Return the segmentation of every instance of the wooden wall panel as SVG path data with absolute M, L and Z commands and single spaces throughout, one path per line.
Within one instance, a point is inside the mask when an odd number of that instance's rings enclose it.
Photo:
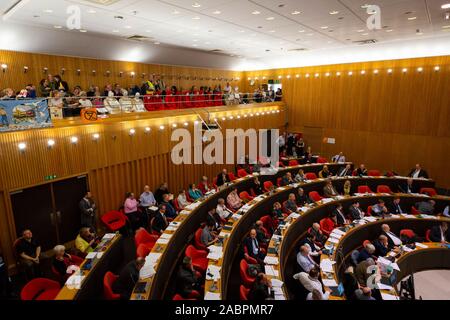
M 85 91 L 92 85 L 99 86 L 101 90 L 108 83 L 113 84 L 117 83 L 126 88 L 136 84 L 140 86 L 144 80 L 148 79 L 151 74 L 161 75 L 167 85 L 175 85 L 186 90 L 190 89 L 192 85 L 203 86 L 225 85 L 228 79 L 233 86 L 241 84 L 242 73 L 238 71 L 208 69 L 162 65 L 158 65 L 116 61 L 91 59 L 76 57 L 56 56 L 40 54 L 17 52 L 0 50 L 0 64 L 6 63 L 9 67 L 5 73 L 0 72 L 0 90 L 10 87 L 17 91 L 31 83 L 38 86 L 40 80 L 46 77 L 43 71 L 44 68 L 48 68 L 48 74 L 54 75 L 59 74 L 69 84 L 70 89 L 79 84 Z M 28 66 L 28 72 L 24 74 L 24 66 Z M 110 77 L 105 76 L 107 70 L 111 72 Z M 135 77 L 131 78 L 131 72 L 135 72 Z M 80 75 L 76 74 L 78 69 L 81 69 Z M 144 73 L 146 74 L 145 79 L 140 76 Z M 123 72 L 123 77 L 119 76 L 119 72 Z M 62 68 L 66 69 L 62 76 Z M 91 73 L 95 70 L 96 74 Z
M 267 79 L 277 79 L 282 75 L 283 99 L 286 104 L 290 130 L 302 132 L 306 126 L 324 128 L 324 137 L 336 137 L 336 145 L 312 144 L 313 150 L 324 150 L 324 155 L 328 157 L 341 150 L 345 152 L 351 161 L 365 163 L 368 167 L 386 170 L 394 169 L 402 174 L 406 174 L 418 162 L 426 168 L 440 187 L 450 188 L 450 173 L 448 169 L 450 134 L 450 56 L 359 63 L 273 70 L 263 70 L 244 73 L 244 91 L 253 91 L 256 86 L 251 86 L 246 78 L 259 78 L 255 85 L 261 84 L 263 75 Z M 441 66 L 439 71 L 434 70 L 434 66 Z M 418 67 L 423 67 L 423 72 L 416 71 Z M 393 70 L 392 75 L 387 72 L 388 68 Z M 403 74 L 402 69 L 407 67 L 407 72 Z M 379 70 L 379 74 L 374 74 L 375 69 Z M 349 71 L 353 72 L 352 76 L 347 75 Z M 361 74 L 361 70 L 365 70 L 366 74 Z M 336 72 L 341 72 L 341 76 L 337 76 Z M 324 76 L 329 71 L 330 77 Z M 319 72 L 319 78 L 314 76 Z M 308 72 L 310 77 L 305 77 Z

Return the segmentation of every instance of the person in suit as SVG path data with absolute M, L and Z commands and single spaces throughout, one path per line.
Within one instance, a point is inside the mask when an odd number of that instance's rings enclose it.
M 165 205 L 166 206 L 166 210 L 165 214 L 167 218 L 173 219 L 177 217 L 177 212 L 175 208 L 171 203 L 170 198 L 170 194 L 164 194 L 163 197 L 161 204 Z
M 289 198 L 288 199 L 285 203 L 285 209 L 290 213 L 297 212 L 297 207 L 296 198 L 294 193 L 290 193 L 292 194 L 289 194 Z
M 310 232 L 315 239 L 316 244 L 317 243 L 320 243 L 322 246 L 322 248 L 325 244 L 327 240 L 327 238 L 323 233 L 320 228 L 320 224 L 318 223 L 314 223 L 311 228 L 311 230 Z
M 389 248 L 388 237 L 384 235 L 381 235 L 377 238 L 379 239 L 374 240 L 373 244 L 375 248 L 375 253 L 373 254 L 377 257 L 384 257 L 388 254 L 390 250 Z
M 168 224 L 165 214 L 166 212 L 166 205 L 162 204 L 161 206 L 160 204 L 159 210 L 156 214 L 154 218 L 153 217 L 152 229 L 160 234 L 167 228 Z
M 441 222 L 441 224 L 439 225 L 434 226 L 431 228 L 429 237 L 432 242 L 447 243 L 449 242 L 450 238 L 450 233 L 449 231 L 447 222 Z
M 353 266 L 349 266 L 345 271 L 342 279 L 342 283 L 344 288 L 344 293 L 347 300 L 355 300 L 355 291 L 360 288 L 359 287 L 358 283 L 355 276 Z
M 427 179 L 429 178 L 428 174 L 425 170 L 421 168 L 420 164 L 416 164 L 415 168 L 411 170 L 408 176 L 412 178 L 423 178 Z
M 388 224 L 383 224 L 381 227 L 381 235 L 383 235 L 387 237 L 388 239 L 388 246 L 390 250 L 391 250 L 403 244 L 399 237 L 394 234 L 394 233 L 390 231 L 390 228 Z
M 400 202 L 400 198 L 399 197 L 395 197 L 388 209 L 388 212 L 392 214 L 398 215 L 404 213 L 406 212 L 402 209 Z
M 321 247 L 320 247 L 316 244 L 316 240 L 314 236 L 310 233 L 308 232 L 305 238 L 299 243 L 300 247 L 305 245 L 310 247 L 310 255 L 314 260 L 317 264 L 320 260 L 320 256 L 322 253 Z
M 272 296 L 272 285 L 270 279 L 263 273 L 259 273 L 256 277 L 256 278 L 252 286 L 248 295 L 248 300 L 251 301 L 263 301 L 274 298 Z
M 346 161 L 346 159 L 343 153 L 344 152 L 340 152 L 339 154 L 332 157 L 332 162 L 335 163 L 345 163 Z
M 112 287 L 113 293 L 120 294 L 121 300 L 129 300 L 134 288 L 136 284 L 139 280 L 139 273 L 145 263 L 145 258 L 140 257 L 128 263 L 120 273 L 118 279 L 113 283 Z
M 94 230 L 95 232 L 95 216 L 97 208 L 90 191 L 87 191 L 85 195 L 81 200 L 79 204 L 79 206 L 81 213 L 81 226 L 84 227 L 88 227 Z
M 338 203 L 338 204 L 332 213 L 332 217 L 334 218 L 337 225 L 341 226 L 349 223 L 344 214 L 344 213 L 342 204 Z
M 327 165 L 324 165 L 322 170 L 320 171 L 319 172 L 319 178 L 324 178 L 324 179 L 328 178 L 332 176 L 332 174 L 329 170 Z
M 207 223 L 211 223 L 214 225 L 213 232 L 217 233 L 216 234 L 220 233 L 222 226 L 222 221 L 220 217 L 217 213 L 215 208 L 212 208 L 212 209 L 208 211 L 208 214 L 206 219 Z
M 303 169 L 300 169 L 296 175 L 294 179 L 295 181 L 295 182 L 299 183 L 304 182 L 307 180 Z
M 272 217 L 275 219 L 279 219 L 280 220 L 284 219 L 283 213 L 282 211 L 282 207 L 280 203 L 279 202 L 275 202 L 273 205 L 272 213 Z M 269 231 L 272 232 L 273 230 Z
M 419 191 L 419 189 L 417 186 L 415 182 L 412 178 L 410 178 L 406 180 L 406 182 L 400 185 L 398 185 L 398 188 L 401 192 L 409 194 L 416 193 L 420 192 Z
M 309 198 L 305 193 L 303 188 L 299 188 L 297 194 L 296 199 L 298 208 L 306 205 L 310 203 L 311 202 Z
M 256 195 L 260 195 L 264 193 L 262 187 L 261 183 L 258 178 L 259 177 L 254 177 L 252 180 L 250 187 L 250 188 Z
M 270 237 L 267 236 L 270 236 L 265 229 L 262 221 L 258 220 L 255 224 L 254 227 L 257 232 L 257 239 L 259 244 L 268 244 L 270 241 Z
M 217 233 L 214 231 L 215 225 L 214 221 L 208 220 L 206 224 L 202 230 L 201 237 L 201 241 L 204 246 L 208 247 L 212 245 L 218 241 Z
M 369 258 L 365 260 L 360 262 L 356 267 L 355 272 L 355 277 L 361 287 L 367 287 L 367 281 L 368 279 L 371 275 L 371 273 L 368 273 L 368 268 L 376 264 L 373 258 Z
M 317 263 L 314 261 L 310 254 L 311 249 L 308 245 L 304 245 L 300 247 L 300 250 L 297 255 L 297 262 L 303 272 L 309 273 L 311 269 L 318 267 L 319 267 Z
M 356 175 L 360 177 L 367 176 L 368 174 L 368 173 L 367 169 L 366 169 L 364 164 L 361 164 L 359 168 L 357 170 Z
M 351 166 L 352 165 L 348 164 L 347 165 L 339 170 L 337 175 L 338 177 L 342 177 L 351 176 L 352 175 L 352 171 Z
M 171 194 L 168 188 L 168 186 L 167 182 L 165 182 L 160 185 L 160 187 L 155 191 L 154 196 L 154 197 L 158 204 L 161 204 L 163 200 L 163 196 L 166 194 Z
M 381 217 L 388 215 L 388 210 L 383 199 L 379 199 L 377 203 L 378 204 L 373 205 L 372 208 L 371 212 L 372 216 Z
M 231 180 L 227 172 L 227 169 L 223 169 L 221 173 L 219 175 L 218 173 L 216 185 L 220 187 L 221 186 L 227 183 L 230 183 L 231 181 Z
M 360 252 L 357 260 L 358 262 L 359 263 L 366 260 L 370 258 L 373 258 L 375 253 L 376 249 L 374 245 L 368 242 Z
M 291 184 L 294 183 L 294 179 L 293 181 L 292 176 L 290 172 L 288 172 L 282 177 L 281 182 L 281 186 L 286 186 Z
M 263 252 L 261 252 L 259 243 L 257 239 L 257 232 L 255 228 L 252 228 L 249 233 L 249 235 L 244 241 L 244 245 L 247 249 L 247 254 L 258 261 L 258 263 L 263 264 L 264 258 L 265 256 Z
M 327 179 L 325 183 L 325 185 L 323 189 L 324 196 L 330 198 L 330 197 L 334 197 L 338 195 L 338 193 L 332 184 L 332 183 L 331 179 Z
M 201 291 L 201 276 L 194 268 L 192 264 L 192 259 L 186 255 L 183 259 L 182 264 L 179 269 L 177 273 L 177 279 L 176 281 L 177 291 L 182 297 L 187 299 L 192 297 L 193 291 Z
M 350 207 L 349 209 L 351 217 L 354 220 L 359 220 L 364 218 L 365 214 L 360 208 L 360 205 L 358 201 L 355 201 Z
M 435 201 L 433 200 L 427 200 L 429 201 L 424 201 L 416 203 L 415 206 L 420 213 L 423 214 L 433 215 L 434 213 L 435 205 Z

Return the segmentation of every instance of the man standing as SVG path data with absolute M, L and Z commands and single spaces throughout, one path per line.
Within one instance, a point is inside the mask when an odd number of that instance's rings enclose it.
M 97 210 L 96 205 L 93 199 L 90 191 L 87 191 L 85 195 L 81 201 L 80 200 L 79 206 L 81 213 L 81 226 L 83 227 L 87 227 L 95 231 L 95 224 L 96 216 L 95 218 L 96 208 Z
M 429 177 L 427 172 L 421 168 L 420 164 L 416 164 L 415 168 L 410 171 L 409 177 L 414 178 L 423 178 L 428 179 L 428 177 Z

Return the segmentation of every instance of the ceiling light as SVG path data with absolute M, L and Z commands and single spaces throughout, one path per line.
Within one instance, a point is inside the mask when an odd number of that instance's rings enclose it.
M 18 144 L 18 147 L 20 151 L 24 151 L 25 150 L 27 146 L 26 143 L 22 142 Z
M 407 68 L 403 68 L 402 71 L 404 73 L 406 73 L 408 69 Z
M 350 70 L 348 73 L 349 76 L 352 76 L 353 74 L 352 70 L 351 72 Z
M 256 116 L 259 116 L 261 114 L 258 112 L 257 111 Z
M 415 17 L 410 17 L 406 18 L 410 21 L 415 20 L 418 18 L 414 16 Z
M 154 42 L 155 45 L 159 45 L 161 43 L 159 42 Z
M 239 115 L 238 114 L 237 119 L 240 119 L 242 117 Z
M 277 31 L 273 30 L 270 30 L 269 33 L 275 33 Z
M 450 9 L 450 3 L 445 3 L 447 4 L 444 4 L 440 7 L 443 9 Z
M 150 127 L 146 127 L 145 130 L 146 133 L 150 133 L 151 132 L 151 128 Z
M 370 33 L 362 33 L 363 36 L 366 36 Z
M 297 10 L 290 13 L 293 15 L 297 15 L 301 13 L 301 11 L 297 11 Z
M 418 73 L 419 72 L 422 72 L 424 70 L 422 69 L 424 68 L 421 67 L 417 68 Z
M 333 10 L 335 11 L 330 11 L 329 14 L 331 15 L 335 15 L 339 13 L 339 11 Z
M 365 31 L 364 29 L 360 29 L 355 32 L 361 33 Z
M 315 76 L 317 79 L 319 77 L 319 73 L 316 73 Z
M 290 79 L 291 77 L 291 75 L 287 75 L 287 78 Z
M 196 120 L 195 122 L 194 120 L 194 125 L 198 125 L 199 123 L 200 122 Z
M 256 10 L 251 13 L 254 15 L 258 15 L 262 12 Z
M 54 146 L 55 145 L 55 141 L 53 139 L 49 139 L 47 142 L 48 147 L 50 148 Z
M 341 72 L 337 72 L 336 75 L 339 76 L 341 75 Z
M 302 33 L 306 32 L 304 31 L 306 30 L 300 30 L 297 32 Z
M 48 13 L 53 13 L 53 10 L 51 9 L 46 9 L 44 10 L 43 11 L 43 12 Z
M 222 121 L 226 121 L 226 118 L 224 117 L 222 117 Z
M 330 28 L 327 26 L 321 26 L 320 28 L 325 30 L 326 29 Z
M 159 128 L 160 130 L 164 130 L 165 128 L 162 124 Z
M 112 30 L 113 33 L 119 33 L 119 30 L 115 29 L 116 30 Z
M 324 74 L 326 75 L 324 76 L 329 77 L 330 75 L 330 73 L 328 72 Z
M 221 14 L 221 11 L 217 10 L 212 13 L 216 15 L 217 15 Z
M 439 71 L 440 70 L 440 66 L 435 66 L 434 69 L 435 71 Z
M 359 72 L 363 75 L 367 73 L 366 72 L 365 70 L 361 70 L 361 72 Z
M 274 17 L 267 17 L 266 20 L 271 21 L 275 19 Z
M 299 78 L 301 76 L 298 74 L 297 73 L 296 78 Z
M 192 3 L 192 7 L 197 8 L 201 7 L 201 4 L 200 4 L 196 2 L 193 4 Z
M 72 144 L 76 144 L 78 141 L 78 137 L 74 136 L 70 138 L 70 140 Z
M 59 25 L 55 25 L 54 28 L 57 29 L 62 29 L 63 27 Z
M 389 69 L 387 70 L 388 74 L 390 74 L 394 71 L 391 69 Z
M 94 14 L 97 12 L 95 10 L 91 9 L 87 11 L 89 12 L 87 13 Z
M 230 116 L 229 119 L 232 120 L 235 118 L 232 116 Z
M 191 19 L 195 20 L 200 20 L 200 17 L 196 16 Z
M 173 128 L 177 128 L 177 124 L 175 123 L 173 124 L 172 125 Z
M 282 78 L 281 74 L 279 77 L 278 75 L 278 79 L 282 79 Z
M 136 131 L 135 129 L 130 129 L 129 132 L 130 137 L 131 136 L 135 135 Z
M 174 15 L 180 14 L 180 12 L 176 10 L 172 11 L 172 14 L 176 14 Z
M 190 124 L 188 122 L 184 122 L 183 126 L 184 125 L 186 127 Z
M 386 32 L 389 33 L 393 31 L 393 29 L 387 29 Z
M 308 73 L 304 76 L 307 78 L 311 77 L 310 76 L 310 74 Z
M 88 31 L 84 29 L 82 29 L 78 30 L 82 33 L 86 33 Z
M 93 138 L 94 140 L 98 140 L 100 137 L 101 136 L 97 133 L 95 133 L 94 135 L 93 133 Z
M 132 27 L 128 25 L 124 26 L 125 29 L 131 29 Z

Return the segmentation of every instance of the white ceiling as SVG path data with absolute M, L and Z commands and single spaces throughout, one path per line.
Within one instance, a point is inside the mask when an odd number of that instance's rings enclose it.
M 367 31 L 366 21 L 369 16 L 364 7 L 366 0 L 169 0 L 118 0 L 110 5 L 100 5 L 106 0 L 22 0 L 23 6 L 8 16 L 6 23 L 16 23 L 51 29 L 65 34 L 68 39 L 77 31 L 69 31 L 66 27 L 67 14 L 66 10 L 69 5 L 79 5 L 81 9 L 81 28 L 88 32 L 82 35 L 97 35 L 110 38 L 122 39 L 135 35 L 150 37 L 147 43 L 164 47 L 180 47 L 203 51 L 220 50 L 224 55 L 238 57 L 246 69 L 268 66 L 278 67 L 291 65 L 298 58 L 315 56 L 315 52 L 325 55 L 340 52 L 344 55 L 353 52 L 364 52 L 369 48 L 397 48 L 399 44 L 431 43 L 437 45 L 450 43 L 450 21 L 444 18 L 446 10 L 441 9 L 441 4 L 450 3 L 450 0 L 375 0 L 371 3 L 381 7 L 382 30 Z M 380 44 L 372 46 L 355 44 L 355 41 L 374 39 Z M 18 0 L 0 0 L 0 10 L 7 8 Z M 123 16 L 121 20 L 113 18 L 118 15 Z M 302 48 L 307 50 L 302 52 L 294 51 Z M 300 14 L 291 14 L 298 10 Z M 336 10 L 338 14 L 329 14 Z M 63 26 L 56 30 L 54 26 Z M 410 52 L 410 56 L 414 56 L 415 52 Z M 195 2 L 201 6 L 194 7 Z M 284 59 L 291 62 L 282 63 Z M 251 13 L 258 10 L 257 15 Z M 437 55 L 431 51 L 429 55 Z

